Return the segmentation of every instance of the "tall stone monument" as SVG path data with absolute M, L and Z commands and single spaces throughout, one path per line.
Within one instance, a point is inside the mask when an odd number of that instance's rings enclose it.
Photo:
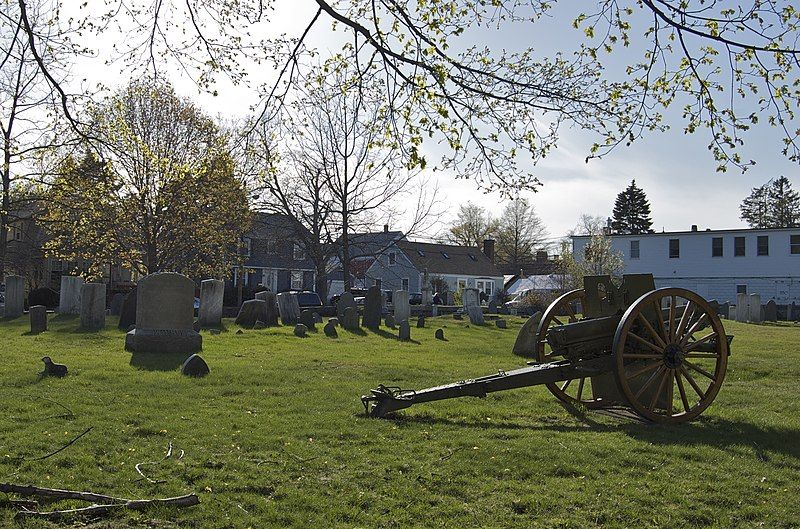
M 209 279 L 201 281 L 200 294 L 200 304 L 198 318 L 201 327 L 212 326 L 217 326 L 221 324 L 222 317 L 224 286 L 224 282 L 216 279 Z
M 410 319 L 410 315 L 409 292 L 402 290 L 397 290 L 392 297 L 394 308 L 394 319 L 397 323 Z
M 469 306 L 480 306 L 480 294 L 478 289 L 472 288 L 465 288 L 462 292 L 462 298 L 463 306 L 466 312 Z
M 749 301 L 749 316 L 748 318 L 751 323 L 761 323 L 763 319 L 762 314 L 762 310 L 760 294 L 751 294 Z
M 9 318 L 16 318 L 22 316 L 24 312 L 24 291 L 25 293 L 24 279 L 22 276 L 10 275 L 5 277 L 6 288 L 5 295 L 5 304 L 4 317 Z
M 156 273 L 146 277 L 138 282 L 137 293 L 136 328 L 127 334 L 125 344 L 126 349 L 136 352 L 171 353 L 193 353 L 202 349 L 202 337 L 193 329 L 194 317 L 194 299 L 195 285 L 188 277 L 175 273 Z
M 100 330 L 105 326 L 106 306 L 106 285 L 103 283 L 84 283 L 81 287 L 81 303 L 80 320 L 81 328 L 91 330 Z
M 377 286 L 373 286 L 369 288 L 365 298 L 364 305 L 363 325 L 368 328 L 376 331 L 380 326 L 382 312 L 383 300 L 382 294 L 380 288 Z
M 268 326 L 277 326 L 278 324 L 279 312 L 277 302 L 276 293 L 269 291 L 263 291 L 255 294 L 255 299 L 264 301 L 266 305 L 265 306 L 261 321 Z
M 276 295 L 279 313 L 282 325 L 294 325 L 300 322 L 300 310 L 298 298 L 295 293 L 283 292 Z
M 81 288 L 84 283 L 84 278 L 77 276 L 62 276 L 58 312 L 62 314 L 80 314 L 81 306 Z
M 736 316 L 735 320 L 738 322 L 747 322 L 749 315 L 749 295 L 742 293 L 737 293 L 736 312 Z

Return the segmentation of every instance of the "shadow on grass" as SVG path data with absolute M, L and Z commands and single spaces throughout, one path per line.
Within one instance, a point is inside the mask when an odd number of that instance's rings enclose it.
M 133 352 L 131 358 L 130 365 L 138 369 L 150 371 L 173 371 L 180 367 L 192 353 L 161 353 Z
M 379 328 L 377 329 L 367 329 L 368 332 L 377 336 L 387 339 L 392 339 L 396 340 L 398 337 L 394 334 L 385 330 Z

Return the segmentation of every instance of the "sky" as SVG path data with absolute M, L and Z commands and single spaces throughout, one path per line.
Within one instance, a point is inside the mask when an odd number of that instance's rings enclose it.
M 743 174 L 737 168 L 721 174 L 715 171 L 716 163 L 707 148 L 709 136 L 702 131 L 693 135 L 685 135 L 680 117 L 672 112 L 668 120 L 672 130 L 664 133 L 652 133 L 629 147 L 619 147 L 603 158 L 584 162 L 594 137 L 580 131 L 562 128 L 558 148 L 532 170 L 543 184 L 536 193 L 522 192 L 533 204 L 554 240 L 563 236 L 575 225 L 582 214 L 610 217 L 616 194 L 627 188 L 632 179 L 646 192 L 651 204 L 653 227 L 656 231 L 687 231 L 694 223 L 701 229 L 727 229 L 747 226 L 739 218 L 739 203 L 756 187 L 777 176 L 785 175 L 799 189 L 798 167 L 780 154 L 780 136 L 768 127 L 762 127 L 748 137 L 744 155 L 757 160 L 757 165 Z M 555 12 L 550 20 L 543 25 L 537 24 L 533 34 L 525 27 L 506 27 L 502 31 L 480 30 L 472 36 L 493 49 L 533 46 L 546 53 L 573 47 L 584 35 L 571 27 L 572 18 L 579 10 L 575 0 L 563 0 L 564 13 Z M 169 76 L 180 93 L 193 99 L 210 114 L 226 117 L 247 115 L 249 104 L 256 103 L 259 95 L 255 90 L 219 82 L 220 96 L 214 97 L 199 92 L 193 84 L 176 72 Z M 459 205 L 468 201 L 484 206 L 493 216 L 499 216 L 506 203 L 498 193 L 484 194 L 470 179 L 456 179 L 446 172 L 437 172 L 432 175 L 439 182 L 441 208 L 447 211 L 443 221 L 451 220 Z M 276 32 L 298 37 L 314 13 L 316 4 L 311 0 L 277 0 L 270 26 Z M 127 77 L 118 68 L 105 66 L 96 58 L 78 63 L 76 73 L 92 81 L 99 81 L 113 87 L 126 83 Z M 328 21 L 322 21 L 309 36 L 309 43 L 323 54 L 336 50 L 336 36 L 330 33 Z M 108 35 L 94 43 L 101 57 L 109 43 L 120 36 Z M 623 67 L 629 57 L 623 52 L 608 61 L 610 69 Z M 275 74 L 271 69 L 262 67 L 252 72 L 253 79 L 268 79 Z

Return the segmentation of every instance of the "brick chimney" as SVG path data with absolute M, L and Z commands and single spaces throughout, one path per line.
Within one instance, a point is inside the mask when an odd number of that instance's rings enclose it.
M 490 261 L 494 262 L 495 252 L 495 239 L 485 239 L 483 242 L 483 252 L 490 260 Z
M 384 223 L 383 228 L 384 233 L 388 233 L 389 229 L 389 225 Z

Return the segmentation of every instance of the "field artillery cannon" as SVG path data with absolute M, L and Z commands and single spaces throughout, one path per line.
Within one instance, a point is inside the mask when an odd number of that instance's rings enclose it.
M 608 276 L 588 276 L 584 278 L 584 288 L 567 292 L 555 300 L 541 316 L 536 334 L 536 360 L 526 367 L 421 390 L 409 390 L 381 385 L 361 398 L 368 416 L 382 417 L 418 403 L 468 396 L 483 397 L 492 392 L 544 384 L 558 398 L 566 403 L 593 409 L 624 405 L 643 418 L 657 422 L 683 422 L 696 418 L 713 402 L 724 380 L 732 337 L 726 335 L 718 315 L 702 297 L 691 291 L 680 288 L 656 288 L 651 274 L 624 275 L 622 284 L 617 288 Z

